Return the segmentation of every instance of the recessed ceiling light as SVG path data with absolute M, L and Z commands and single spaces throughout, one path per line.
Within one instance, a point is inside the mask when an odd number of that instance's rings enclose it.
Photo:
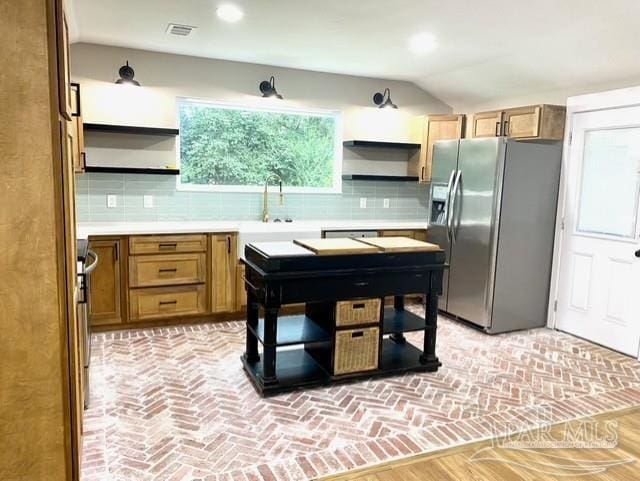
M 218 17 L 222 20 L 231 23 L 237 22 L 243 18 L 244 12 L 240 8 L 235 5 L 231 4 L 223 4 L 218 7 L 216 11 Z
M 409 43 L 409 47 L 411 51 L 417 54 L 422 54 L 427 53 L 433 50 L 437 47 L 437 40 L 434 35 L 429 33 L 423 32 L 415 35 L 410 39 Z

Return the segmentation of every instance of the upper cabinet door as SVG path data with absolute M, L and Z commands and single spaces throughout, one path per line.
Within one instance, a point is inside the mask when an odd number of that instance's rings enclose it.
M 464 136 L 465 118 L 464 114 L 445 114 L 443 115 L 429 115 L 426 119 L 425 131 L 422 148 L 421 157 L 420 168 L 418 173 L 420 182 L 427 182 L 431 181 L 433 152 L 435 142 L 442 140 L 450 140 L 459 139 Z
M 483 112 L 474 114 L 473 121 L 472 137 L 476 138 L 481 137 L 494 137 L 503 135 L 502 129 L 503 115 L 503 111 L 492 111 L 488 112 Z
M 71 89 L 70 69 L 69 37 L 67 20 L 63 6 L 63 0 L 58 0 L 56 3 L 57 28 L 56 39 L 58 54 L 58 78 L 59 104 L 60 114 L 68 120 L 72 120 L 73 111 L 73 93 Z
M 512 138 L 538 138 L 540 134 L 541 106 L 530 106 L 519 108 L 509 109 L 504 112 L 504 120 L 503 135 Z

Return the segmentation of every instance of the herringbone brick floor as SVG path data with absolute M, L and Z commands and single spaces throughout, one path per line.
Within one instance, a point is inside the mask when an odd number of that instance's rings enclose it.
M 444 366 L 436 373 L 412 374 L 292 393 L 265 399 L 259 397 L 243 373 L 239 358 L 244 348 L 244 323 L 236 322 L 94 334 L 91 373 L 92 392 L 90 409 L 86 412 L 82 481 L 300 481 L 544 424 L 640 404 L 640 362 L 562 333 L 544 329 L 490 336 L 441 317 L 438 332 L 438 354 Z M 420 346 L 421 334 L 412 334 L 408 339 Z

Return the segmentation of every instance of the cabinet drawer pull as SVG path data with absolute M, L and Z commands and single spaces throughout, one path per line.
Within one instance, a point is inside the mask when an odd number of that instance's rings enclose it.
M 500 127 L 501 123 L 500 122 L 496 122 L 495 136 L 497 137 L 500 136 Z
M 364 336 L 364 332 L 362 331 L 358 331 L 356 332 L 352 332 L 351 335 L 352 338 L 362 338 Z
M 509 136 L 509 130 L 510 124 L 508 120 L 504 122 L 504 130 L 503 135 L 505 136 Z
M 369 284 L 369 282 L 357 282 L 353 284 L 355 285 L 353 286 L 361 287 L 368 286 Z
M 364 303 L 356 303 L 358 304 L 353 304 L 352 307 L 354 309 L 364 309 L 366 304 Z
M 159 249 L 176 249 L 177 247 L 177 243 L 161 243 L 158 245 Z
M 421 171 L 421 180 L 425 180 L 425 168 L 426 167 L 422 166 Z
M 177 300 L 172 300 L 168 301 L 159 301 L 159 304 L 160 306 L 165 305 L 173 305 L 177 304 Z
M 159 268 L 159 273 L 177 272 L 177 268 Z

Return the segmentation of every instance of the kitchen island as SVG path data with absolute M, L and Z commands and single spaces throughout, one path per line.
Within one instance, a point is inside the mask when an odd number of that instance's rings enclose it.
M 268 242 L 248 244 L 245 248 L 245 285 L 247 292 L 246 350 L 241 359 L 248 377 L 261 395 L 269 395 L 304 388 L 363 378 L 399 374 L 411 371 L 436 371 L 441 364 L 436 355 L 437 299 L 442 290 L 443 271 L 446 267 L 444 253 L 438 246 L 406 238 L 374 238 L 370 239 L 320 239 L 289 242 Z M 404 310 L 404 296 L 417 293 L 426 295 L 425 319 Z M 303 315 L 278 318 L 282 305 L 304 303 L 306 307 Z M 422 350 L 406 341 L 404 332 L 424 331 Z M 384 307 L 385 296 L 394 298 L 393 307 Z M 259 317 L 262 308 L 265 317 Z

